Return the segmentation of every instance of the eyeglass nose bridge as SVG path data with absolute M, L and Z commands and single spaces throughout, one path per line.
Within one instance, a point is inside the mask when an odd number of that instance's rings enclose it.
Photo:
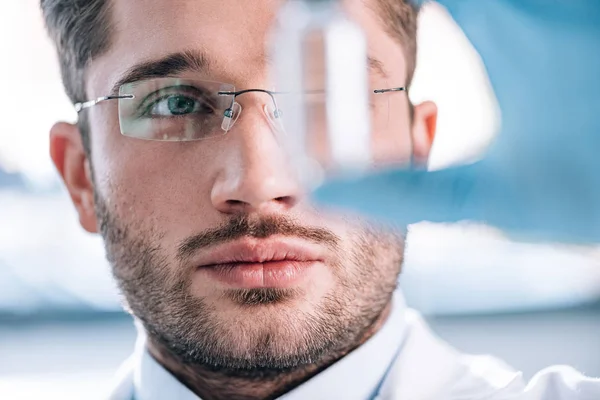
M 218 95 L 223 96 L 233 96 L 233 100 L 230 107 L 224 110 L 223 117 L 223 121 L 221 127 L 227 133 L 233 126 L 239 117 L 242 111 L 242 107 L 239 103 L 235 101 L 238 96 L 251 92 L 265 93 L 269 95 L 273 104 L 273 108 L 271 111 L 268 104 L 263 104 L 263 110 L 266 115 L 268 120 L 272 127 L 278 131 L 282 131 L 283 127 L 281 120 L 283 113 L 278 107 L 275 95 L 279 93 L 263 89 L 247 89 L 233 92 L 229 91 L 222 91 L 218 92 Z

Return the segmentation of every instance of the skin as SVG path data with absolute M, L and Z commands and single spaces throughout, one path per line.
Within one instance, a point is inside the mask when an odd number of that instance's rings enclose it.
M 404 239 L 399 233 L 374 226 L 356 217 L 314 209 L 288 162 L 288 158 L 261 109 L 268 99 L 257 93 L 248 93 L 236 99 L 245 109 L 233 129 L 222 137 L 196 142 L 155 142 L 129 138 L 120 134 L 116 102 L 107 102 L 88 110 L 91 129 L 91 156 L 85 153 L 77 125 L 59 122 L 50 130 L 51 156 L 67 187 L 85 231 L 102 234 L 110 262 L 129 309 L 146 326 L 150 354 L 202 399 L 276 398 L 306 380 L 360 345 L 377 331 L 386 318 L 402 260 Z M 134 0 L 113 2 L 113 42 L 108 52 L 92 61 L 86 76 L 88 97 L 105 96 L 128 69 L 141 62 L 158 59 L 179 51 L 202 51 L 210 61 L 210 71 L 185 71 L 180 76 L 233 83 L 238 88 L 270 88 L 264 46 L 278 1 L 254 1 L 251 7 L 234 0 Z M 245 290 L 228 287 L 197 268 L 196 261 L 218 244 L 236 240 L 257 241 L 284 238 L 319 253 L 320 260 L 299 283 L 288 289 Z M 412 121 L 406 94 L 392 94 L 389 98 L 389 122 L 374 132 L 374 147 L 378 160 L 384 163 L 389 159 L 426 161 L 433 141 L 437 111 L 433 103 L 416 104 Z M 350 16 L 362 26 L 367 35 L 370 56 L 378 60 L 381 68 L 370 70 L 372 84 L 405 86 L 406 66 L 401 44 L 386 34 L 368 2 L 349 1 L 345 6 Z M 181 258 L 178 251 L 184 243 L 191 246 L 190 256 Z

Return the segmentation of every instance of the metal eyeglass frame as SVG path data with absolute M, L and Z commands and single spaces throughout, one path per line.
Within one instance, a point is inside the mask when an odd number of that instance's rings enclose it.
M 104 96 L 83 102 L 79 102 L 74 104 L 75 111 L 78 113 L 86 109 L 93 107 L 99 103 L 111 100 L 128 99 L 132 99 L 136 97 L 132 94 L 127 94 L 123 95 L 116 95 Z M 260 92 L 268 94 L 271 98 L 275 106 L 275 117 L 278 117 L 281 112 L 278 108 L 275 98 L 275 94 L 284 94 L 287 92 L 276 92 L 263 89 L 247 89 L 233 92 L 225 91 L 216 93 L 223 96 L 233 96 L 233 99 L 242 94 L 250 92 Z M 377 89 L 373 91 L 375 94 L 379 94 L 391 92 L 397 92 L 406 91 L 406 87 L 395 87 L 393 88 Z M 229 108 L 225 110 L 225 117 L 230 117 L 227 113 L 231 113 L 233 109 Z

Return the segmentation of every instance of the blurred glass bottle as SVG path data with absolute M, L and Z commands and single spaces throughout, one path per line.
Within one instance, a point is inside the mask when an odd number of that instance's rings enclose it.
M 371 160 L 370 135 L 369 95 L 366 38 L 361 28 L 347 18 L 338 0 L 289 0 L 280 9 L 271 38 L 270 49 L 273 66 L 271 78 L 278 94 L 275 115 L 290 156 L 305 184 L 314 187 L 321 183 L 325 171 L 334 171 L 339 173 L 360 172 L 367 168 Z

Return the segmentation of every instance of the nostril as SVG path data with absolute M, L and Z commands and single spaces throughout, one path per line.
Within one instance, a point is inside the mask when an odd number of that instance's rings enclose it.
M 281 205 L 288 207 L 294 206 L 296 204 L 296 200 L 294 196 L 282 196 L 280 197 L 274 198 L 274 200 L 275 202 L 280 204 Z
M 226 201 L 227 205 L 232 206 L 239 206 L 244 204 L 244 202 L 239 200 L 228 200 Z

